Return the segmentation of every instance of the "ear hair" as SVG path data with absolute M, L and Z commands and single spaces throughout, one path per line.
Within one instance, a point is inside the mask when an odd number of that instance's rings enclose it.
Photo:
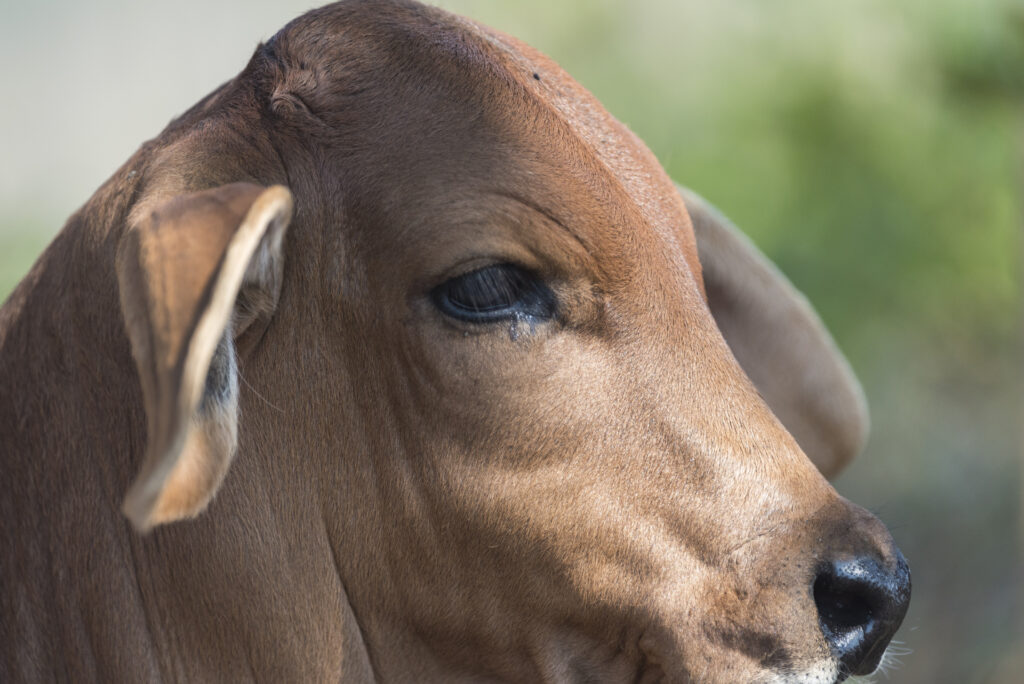
M 136 528 L 143 532 L 159 524 L 197 515 L 210 502 L 225 476 L 236 449 L 238 413 L 238 377 L 234 326 L 245 327 L 260 313 L 268 315 L 276 307 L 283 271 L 282 239 L 292 212 L 292 196 L 286 188 L 239 183 L 169 199 L 128 230 L 119 245 L 116 264 L 123 313 L 142 387 L 147 419 L 147 449 L 140 472 L 126 495 L 123 509 Z M 240 289 L 245 291 L 243 307 L 238 306 Z
M 862 450 L 870 426 L 863 392 L 848 363 L 809 302 L 739 229 L 707 202 L 689 189 L 678 187 L 693 223 L 709 306 L 720 329 L 734 355 L 776 415 L 823 474 L 832 479 Z

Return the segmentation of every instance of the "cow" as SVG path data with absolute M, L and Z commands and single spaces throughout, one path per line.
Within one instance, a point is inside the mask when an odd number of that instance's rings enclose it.
M 809 305 L 740 232 L 698 196 L 673 184 L 645 145 L 547 57 L 500 32 L 409 0 L 351 0 L 310 11 L 259 46 L 244 69 L 149 140 L 74 214 L 0 310 L 0 542 L 0 681 L 268 681 L 835 682 L 874 670 L 907 609 L 911 585 L 906 563 L 881 521 L 838 495 L 827 480 L 862 447 L 868 418 L 857 382 Z

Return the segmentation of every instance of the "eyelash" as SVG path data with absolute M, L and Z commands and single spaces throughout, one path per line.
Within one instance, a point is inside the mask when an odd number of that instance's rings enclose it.
M 538 275 L 509 263 L 502 263 L 482 268 L 453 278 L 432 289 L 430 296 L 435 305 L 446 315 L 459 320 L 478 324 L 518 319 L 548 320 L 556 313 L 556 297 Z

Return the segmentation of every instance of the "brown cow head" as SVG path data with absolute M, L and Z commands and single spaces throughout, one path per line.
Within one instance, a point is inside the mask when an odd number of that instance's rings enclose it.
M 237 449 L 234 467 L 275 474 L 269 487 L 297 500 L 294 524 L 323 527 L 376 676 L 391 681 L 485 677 L 533 681 L 829 682 L 874 668 L 906 608 L 910 585 L 905 563 L 880 522 L 838 496 L 765 403 L 754 384 L 829 474 L 860 449 L 865 418 L 856 383 L 810 309 L 756 252 L 695 196 L 685 202 L 645 146 L 548 58 L 490 29 L 411 2 L 343 2 L 303 16 L 261 47 L 243 73 L 170 126 L 144 169 L 132 224 L 117 254 L 122 303 L 145 395 L 150 447 L 124 509 L 140 529 L 196 514 L 212 499 Z M 239 495 L 206 516 L 240 516 L 265 502 Z

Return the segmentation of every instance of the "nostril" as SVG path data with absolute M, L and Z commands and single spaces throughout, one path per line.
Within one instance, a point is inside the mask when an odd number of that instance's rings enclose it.
M 820 570 L 813 585 L 813 593 L 822 631 L 831 649 L 847 673 L 859 675 L 871 673 L 875 669 L 889 641 L 899 626 L 909 604 L 910 588 L 909 572 L 904 560 L 899 556 L 894 571 L 884 569 L 873 559 L 864 557 L 830 563 Z
M 831 574 L 819 576 L 814 585 L 814 596 L 821 622 L 833 633 L 843 633 L 853 630 L 860 630 L 870 623 L 872 614 L 868 601 L 858 593 L 856 586 L 852 592 L 847 588 L 838 587 Z

